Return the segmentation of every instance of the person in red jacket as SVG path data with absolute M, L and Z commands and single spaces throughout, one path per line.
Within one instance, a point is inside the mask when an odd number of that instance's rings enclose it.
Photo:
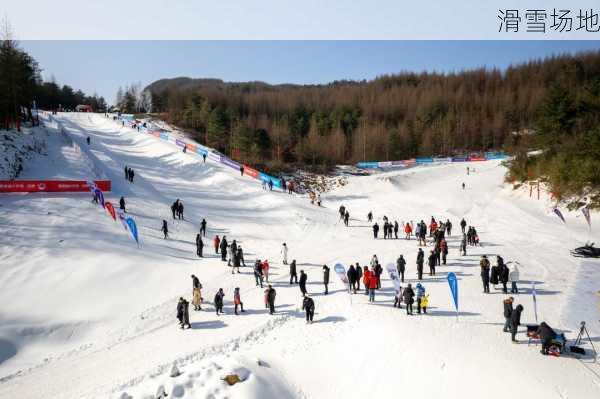
M 405 232 L 406 236 L 405 238 L 409 241 L 412 233 L 412 228 L 408 222 L 407 222 L 404 230 Z
M 216 235 L 213 241 L 215 250 L 216 255 L 217 254 L 219 254 L 220 240 L 219 236 L 217 235 Z
M 430 237 L 432 237 L 435 232 L 436 231 L 438 226 L 437 223 L 433 217 L 431 218 L 430 229 Z
M 363 278 L 363 282 L 365 287 L 365 295 L 368 295 L 369 291 L 369 282 L 371 278 L 371 271 L 369 271 L 367 266 L 364 266 Z
M 375 291 L 378 287 L 379 279 L 380 278 L 376 275 L 374 270 L 372 270 L 369 277 L 368 284 L 369 298 L 369 302 L 374 302 L 375 300 Z

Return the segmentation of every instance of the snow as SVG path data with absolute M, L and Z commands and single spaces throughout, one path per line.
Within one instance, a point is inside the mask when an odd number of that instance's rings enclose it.
M 0 397 L 123 398 L 153 397 L 161 385 L 169 397 L 318 398 L 390 397 L 397 394 L 430 397 L 499 397 L 595 398 L 600 396 L 600 368 L 591 357 L 542 357 L 535 345 L 528 346 L 522 331 L 519 345 L 510 344 L 510 337 L 502 331 L 502 292 L 482 294 L 478 263 L 481 254 L 521 262 L 521 293 L 515 301 L 524 305 L 523 324 L 534 322 L 531 282 L 536 281 L 539 317 L 574 340 L 583 319 L 597 347 L 600 334 L 599 313 L 600 261 L 570 257 L 569 251 L 589 240 L 600 242 L 597 229 L 589 230 L 583 218 L 564 209 L 565 225 L 552 212 L 551 201 L 530 199 L 525 189 L 514 190 L 503 182 L 506 169 L 496 160 L 477 164 L 477 171 L 466 176 L 465 164 L 430 165 L 363 176 L 346 176 L 347 184 L 322 195 L 324 207 L 311 206 L 307 197 L 264 191 L 258 182 L 223 166 L 183 152 L 176 146 L 125 127 L 98 114 L 59 114 L 56 118 L 82 151 L 70 154 L 57 125 L 48 122 L 47 156 L 36 156 L 26 162 L 22 178 L 46 177 L 81 178 L 93 173 L 89 160 L 114 183 L 106 198 L 116 204 L 122 194 L 141 234 L 140 250 L 125 231 L 92 202 L 89 194 L 0 195 L 0 221 L 4 232 L 0 237 Z M 416 241 L 374 239 L 366 215 L 371 209 L 379 223 L 384 215 L 401 222 L 449 218 L 453 223 L 448 265 L 439 267 L 437 277 L 426 276 L 423 283 L 430 296 L 429 315 L 407 316 L 404 310 L 393 308 L 393 287 L 386 275 L 372 305 L 362 293 L 350 295 L 332 270 L 329 296 L 322 295 L 322 264 L 367 262 L 376 253 L 384 268 L 402 253 L 407 261 L 407 282 L 415 283 Z M 271 317 L 263 305 L 263 290 L 256 287 L 250 266 L 234 275 L 213 252 L 212 239 L 215 233 L 242 244 L 247 266 L 257 258 L 270 260 L 272 283 L 277 292 L 277 313 Z M 281 243 L 289 245 L 289 257 L 308 273 L 308 289 L 316 304 L 315 324 L 305 325 L 299 289 L 289 285 L 287 266 L 281 265 Z M 179 330 L 174 313 L 179 296 L 191 297 L 191 273 L 202 281 L 203 311 L 190 313 L 192 329 Z M 458 256 L 459 220 L 463 217 L 477 228 L 484 246 L 468 249 L 468 256 Z M 452 270 L 459 277 L 459 318 L 455 314 L 445 275 Z M 209 223 L 203 259 L 196 258 L 194 240 L 202 217 Z M 225 315 L 216 316 L 210 302 L 218 288 L 225 289 Z M 186 221 L 172 221 L 169 206 L 178 197 L 184 202 Z M 240 287 L 246 314 L 233 315 L 232 296 L 234 287 Z M 337 221 L 337 208 L 344 203 L 352 217 L 348 229 Z M 247 379 L 231 387 L 220 379 L 234 370 Z M 164 240 L 159 229 L 163 218 L 169 221 L 171 239 Z M 133 185 L 122 177 L 125 164 L 136 171 Z M 174 362 L 182 374 L 175 378 L 169 376 Z M 83 143 L 87 136 L 92 137 L 89 150 Z

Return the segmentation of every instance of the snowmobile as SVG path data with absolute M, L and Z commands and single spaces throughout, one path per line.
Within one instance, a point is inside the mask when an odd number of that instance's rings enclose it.
M 586 243 L 586 245 L 585 246 L 579 247 L 571 251 L 571 254 L 576 257 L 595 258 L 600 258 L 600 248 L 594 247 L 594 243 Z

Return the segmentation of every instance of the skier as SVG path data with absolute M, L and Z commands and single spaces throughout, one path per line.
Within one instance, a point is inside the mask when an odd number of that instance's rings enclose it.
M 285 266 L 286 265 L 288 264 L 287 259 L 288 261 L 288 248 L 286 244 L 287 243 L 283 243 L 281 251 L 282 257 L 282 262 Z
M 243 306 L 243 302 L 241 301 L 240 288 L 238 287 L 237 286 L 234 290 L 234 311 L 235 315 L 238 315 L 238 306 L 240 306 L 241 312 L 245 312 Z
M 510 331 L 511 321 L 511 316 L 513 309 L 513 304 L 514 298 L 511 296 L 503 301 L 503 313 L 505 320 L 504 326 L 503 328 L 503 332 L 508 332 Z
M 374 238 L 376 239 L 378 238 L 379 226 L 376 221 L 376 223 L 372 226 L 373 230 Z
M 486 255 L 483 255 L 480 261 L 481 275 L 483 285 L 484 293 L 489 293 L 490 275 L 490 263 Z
M 376 273 L 375 269 L 372 269 L 371 272 L 368 282 L 369 303 L 370 302 L 375 302 L 375 291 L 378 287 L 378 282 L 379 280 Z
M 313 299 L 311 298 L 307 295 L 305 295 L 303 300 L 302 309 L 303 310 L 305 310 L 306 314 L 306 322 L 308 325 L 308 323 L 312 324 L 314 315 L 315 305 Z
M 356 280 L 357 290 L 359 291 L 361 290 L 360 286 L 360 282 L 362 277 L 363 271 L 361 267 L 357 261 L 355 268 L 356 272 Z
M 327 265 L 323 265 L 323 283 L 325 288 L 324 295 L 327 295 L 328 293 L 328 287 L 329 281 L 330 269 Z
M 162 224 L 161 231 L 162 231 L 164 235 L 164 239 L 167 239 L 168 237 L 168 225 L 167 221 L 163 219 Z
M 219 252 L 220 243 L 220 239 L 218 235 L 217 234 L 213 240 L 213 243 L 215 251 L 215 254 L 218 254 Z
M 217 317 L 220 313 L 224 315 L 223 306 L 223 299 L 225 295 L 223 289 L 219 288 L 218 292 L 215 295 L 214 300 L 214 304 Z
M 255 260 L 254 269 L 254 274 L 256 283 L 256 287 L 260 285 L 260 288 L 263 288 L 262 282 L 263 284 L 262 265 L 260 259 Z
M 125 200 L 123 196 L 121 196 L 119 202 L 119 206 L 121 210 L 123 210 L 124 213 L 126 213 L 126 205 Z
M 422 300 L 425 295 L 425 289 L 421 283 L 417 283 L 416 288 L 415 286 L 416 291 L 417 307 L 417 313 L 421 315 L 422 304 Z M 426 309 L 425 312 L 426 314 Z
M 418 251 L 416 263 L 417 265 L 417 270 L 418 280 L 422 280 L 423 270 L 424 258 L 424 254 L 423 250 L 419 247 Z
M 357 274 L 356 270 L 352 264 L 351 264 L 346 274 L 348 279 L 349 285 L 349 290 L 356 294 L 356 284 Z
M 516 340 L 516 336 L 518 328 L 520 324 L 520 320 L 521 314 L 523 310 L 523 306 L 520 304 L 516 306 L 516 308 L 512 311 L 511 316 L 511 340 L 514 344 L 519 342 Z
M 410 240 L 411 235 L 412 231 L 412 229 L 409 223 L 407 222 L 404 229 L 405 233 L 406 234 L 405 239 Z
M 226 259 L 228 244 L 225 236 L 224 235 L 220 243 L 221 259 L 222 261 L 226 261 Z
M 461 229 L 463 234 L 465 234 L 465 229 L 467 224 L 464 218 L 463 218 L 460 223 Z
M 307 292 L 306 287 L 307 279 L 307 275 L 302 269 L 300 272 L 299 287 L 301 292 L 303 296 L 306 295 Z
M 270 266 L 269 265 L 268 260 L 264 259 L 266 260 L 261 264 L 262 270 L 262 274 L 266 282 L 269 283 L 269 270 Z
M 511 283 L 511 294 L 518 294 L 518 289 L 517 284 L 519 280 L 519 270 L 517 264 L 515 264 L 517 263 L 513 264 L 510 271 L 509 272 L 509 280 Z
M 396 264 L 398 273 L 401 279 L 401 283 L 404 283 L 404 277 L 406 262 L 402 254 L 401 254 L 397 260 Z
M 207 223 L 205 219 L 203 218 L 201 223 L 200 232 L 204 238 L 205 236 L 206 238 L 206 227 Z
M 271 285 L 269 285 L 267 291 L 267 295 L 266 295 L 269 308 L 269 312 L 271 315 L 274 314 L 275 310 L 275 302 L 276 292 L 274 288 L 273 289 Z
M 428 264 L 430 271 L 429 275 L 431 276 L 435 276 L 436 256 L 434 252 L 435 251 L 430 251 L 430 254 L 428 258 Z M 418 289 L 418 284 L 417 287 Z
M 294 258 L 291 263 L 289 267 L 290 279 L 290 285 L 294 283 L 298 284 L 298 280 L 296 268 L 296 261 Z
M 194 310 L 197 311 L 201 310 L 201 300 L 202 302 L 201 292 L 202 286 L 199 280 L 194 274 L 191 275 L 193 286 L 192 304 L 194 305 Z
M 403 299 L 406 305 L 407 316 L 408 315 L 412 315 L 413 313 L 413 308 L 412 306 L 414 302 L 414 298 L 415 294 L 413 289 L 411 285 L 411 283 L 409 283 L 406 289 L 403 290 Z
M 346 209 L 344 216 L 344 223 L 346 227 L 348 227 L 349 217 L 349 213 Z
M 373 216 L 372 212 L 370 210 L 367 216 L 368 222 L 372 222 Z
M 393 228 L 394 230 L 395 239 L 398 239 L 398 235 L 399 225 L 397 221 L 395 221 L 394 224 Z
M 197 256 L 199 257 L 203 257 L 203 247 L 204 245 L 200 233 L 198 233 L 196 237 Z

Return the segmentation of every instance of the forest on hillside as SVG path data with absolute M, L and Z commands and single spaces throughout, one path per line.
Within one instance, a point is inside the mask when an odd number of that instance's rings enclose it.
M 228 83 L 214 79 L 197 79 L 181 78 L 161 80 L 150 85 L 143 91 L 151 95 L 152 112 L 161 114 L 167 121 L 192 132 L 200 142 L 216 148 L 238 160 L 253 164 L 264 164 L 278 168 L 287 165 L 329 165 L 367 160 L 398 160 L 423 155 L 449 155 L 459 153 L 513 148 L 522 137 L 541 128 L 538 118 L 547 98 L 558 88 L 577 98 L 600 79 L 600 52 L 589 52 L 573 55 L 555 56 L 509 67 L 505 70 L 481 69 L 446 74 L 430 73 L 403 73 L 378 77 L 371 81 L 338 81 L 325 85 L 270 85 L 262 82 Z

